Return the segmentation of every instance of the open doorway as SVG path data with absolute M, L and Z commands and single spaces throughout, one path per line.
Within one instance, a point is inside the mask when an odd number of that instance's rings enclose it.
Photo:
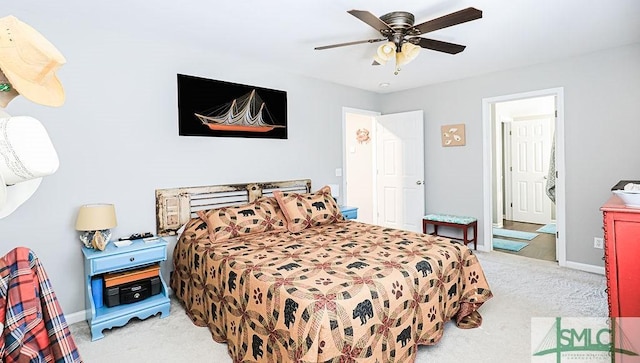
M 483 99 L 485 136 L 485 190 L 490 185 L 490 198 L 485 198 L 485 240 L 491 241 L 491 249 L 528 257 L 565 263 L 564 236 L 561 232 L 564 220 L 564 210 L 562 180 L 557 172 L 561 169 L 564 146 L 563 139 L 563 109 L 562 88 Z M 486 173 L 487 166 L 491 172 Z
M 345 108 L 343 112 L 343 189 L 342 203 L 347 206 L 358 208 L 358 221 L 415 232 L 422 232 L 422 218 L 424 214 L 424 118 L 422 110 L 410 111 L 382 115 L 378 113 Z
M 376 198 L 376 167 L 375 163 L 376 145 L 376 134 L 375 119 L 380 113 L 368 111 L 349 109 L 343 115 L 343 182 L 343 192 L 342 204 L 358 208 L 358 221 L 371 224 L 377 223 L 376 212 L 377 207 Z
M 497 184 L 495 196 L 497 213 L 494 222 L 494 248 L 500 251 L 543 260 L 556 261 L 555 220 L 555 202 L 550 198 L 548 189 L 552 187 L 548 174 L 551 162 L 553 139 L 555 124 L 555 95 L 542 96 L 494 103 L 494 122 L 498 131 L 493 154 L 503 162 L 497 162 L 496 179 Z M 501 205 L 496 204 L 498 200 L 502 201 Z

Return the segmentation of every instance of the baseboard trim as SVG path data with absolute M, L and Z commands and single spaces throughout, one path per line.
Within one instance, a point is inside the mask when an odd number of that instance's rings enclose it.
M 600 266 L 596 266 L 592 265 L 569 261 L 566 261 L 566 263 L 565 267 L 583 271 L 593 273 L 604 275 L 605 273 L 605 268 Z
M 86 310 L 83 310 L 69 314 L 64 314 L 67 324 L 67 325 L 71 325 L 86 320 Z
M 76 323 L 81 322 L 86 320 L 86 310 L 83 310 L 69 314 L 64 314 L 67 324 L 67 325 L 71 325 Z M 173 291 L 169 286 L 167 289 L 168 296 L 170 297 L 173 295 Z
M 567 262 L 563 265 L 558 264 L 560 267 L 573 269 L 602 275 L 605 275 L 605 269 L 604 267 L 575 262 L 569 261 L 565 261 Z M 487 252 L 493 252 L 487 248 L 489 246 L 479 245 L 478 247 L 478 251 Z

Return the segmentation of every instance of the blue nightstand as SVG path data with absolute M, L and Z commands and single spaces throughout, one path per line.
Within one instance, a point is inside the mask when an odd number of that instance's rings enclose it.
M 92 285 L 92 278 L 99 277 L 106 273 L 134 269 L 147 265 L 167 260 L 167 241 L 162 239 L 146 242 L 141 239 L 132 241 L 131 245 L 124 247 L 116 247 L 112 241 L 108 243 L 104 251 L 82 247 L 84 258 L 84 265 L 86 284 L 86 294 L 85 298 L 86 318 L 90 326 L 92 341 L 103 338 L 102 330 L 110 328 L 123 326 L 133 317 L 144 319 L 161 312 L 161 319 L 169 316 L 170 302 L 166 285 L 160 273 L 161 292 L 136 302 L 108 307 L 104 304 L 96 306 L 93 298 Z
M 357 212 L 358 208 L 356 207 L 344 206 L 340 206 L 340 209 L 342 214 L 345 218 L 346 219 L 356 219 L 357 217 Z

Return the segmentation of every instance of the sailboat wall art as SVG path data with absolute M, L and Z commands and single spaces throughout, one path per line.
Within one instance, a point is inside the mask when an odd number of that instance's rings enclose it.
M 179 135 L 188 136 L 233 137 L 287 139 L 287 96 L 285 91 L 276 90 L 186 75 L 177 74 L 178 100 Z

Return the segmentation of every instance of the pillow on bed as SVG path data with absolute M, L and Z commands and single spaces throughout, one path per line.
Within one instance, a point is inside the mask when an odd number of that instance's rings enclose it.
M 310 227 L 334 223 L 338 221 L 345 221 L 335 200 L 331 194 L 331 190 L 329 186 L 325 186 L 314 193 L 303 194 L 297 193 L 286 193 L 278 190 L 273 192 L 273 194 L 277 200 L 287 220 L 287 229 L 291 232 L 296 233 Z
M 198 217 L 192 218 L 184 225 L 177 231 L 177 239 L 184 237 L 185 239 L 194 240 L 198 240 L 203 238 L 208 235 L 208 231 L 206 223 L 202 219 Z
M 262 197 L 251 203 L 238 206 L 226 207 L 204 211 L 198 211 L 197 214 L 207 225 L 210 241 L 220 241 L 250 234 L 279 230 L 286 230 L 286 220 L 274 197 Z

